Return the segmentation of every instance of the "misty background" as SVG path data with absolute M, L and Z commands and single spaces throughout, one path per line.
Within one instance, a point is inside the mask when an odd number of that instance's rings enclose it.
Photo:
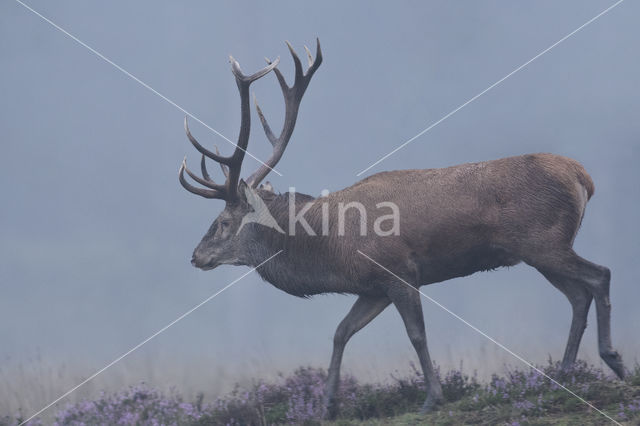
M 193 166 L 200 158 L 183 133 L 184 114 L 13 1 L 0 3 L 0 127 L 2 143 L 0 177 L 0 410 L 37 410 L 247 271 L 247 267 L 221 267 L 205 273 L 189 264 L 192 250 L 225 203 L 188 194 L 177 182 L 177 170 L 185 153 Z M 281 57 L 280 70 L 290 79 L 294 67 L 283 40 L 289 40 L 302 57 L 304 43 L 315 51 L 315 36 L 321 41 L 325 59 L 306 93 L 290 145 L 270 180 L 280 193 L 291 187 L 317 197 L 324 188 L 335 191 L 357 182 L 360 171 L 611 5 L 614 1 L 462 2 L 188 2 L 51 2 L 31 0 L 29 5 L 234 141 L 239 127 L 239 99 L 227 57 L 232 53 L 247 74 L 264 66 L 263 57 Z M 640 130 L 639 3 L 625 2 L 365 174 L 404 168 L 432 168 L 534 152 L 553 152 L 580 160 L 597 185 L 575 245 L 578 254 L 612 269 L 612 338 L 629 368 L 638 360 L 640 327 L 638 242 Z M 203 390 L 208 399 L 229 390 L 235 382 L 272 377 L 302 365 L 328 366 L 334 330 L 355 300 L 355 296 L 321 295 L 306 301 L 280 292 L 254 272 L 74 393 L 71 399 L 144 381 L 165 389 L 173 385 L 188 395 Z M 562 358 L 571 316 L 569 301 L 531 267 L 520 266 L 423 287 L 424 292 L 525 358 L 536 363 Z M 423 301 L 431 357 L 445 369 L 459 366 L 484 378 L 507 365 L 523 367 L 518 361 L 432 303 Z M 405 371 L 416 357 L 396 310 L 389 308 L 350 341 L 342 370 L 374 382 Z M 269 75 L 252 86 L 274 130 L 281 127 L 284 104 L 274 75 Z M 598 363 L 594 307 L 578 356 Z M 191 119 L 191 132 L 203 143 L 229 153 L 234 147 Z M 264 160 L 271 148 L 254 116 L 249 152 Z M 250 174 L 259 164 L 246 156 L 242 176 Z

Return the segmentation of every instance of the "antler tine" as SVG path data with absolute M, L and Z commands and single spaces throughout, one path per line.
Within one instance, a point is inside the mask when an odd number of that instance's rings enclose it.
M 304 48 L 307 54 L 308 64 L 310 68 L 313 64 L 313 59 L 312 54 L 308 47 L 305 44 Z
M 179 180 L 181 184 L 185 189 L 194 194 L 199 195 L 205 198 L 214 199 L 224 199 L 224 193 L 216 189 L 207 189 L 196 187 L 187 182 L 184 176 L 185 169 L 189 175 L 193 177 L 193 176 L 187 168 L 186 165 L 186 156 L 183 161 L 179 170 Z
M 319 38 L 316 38 L 316 57 L 314 61 L 310 65 L 306 75 L 309 79 L 315 73 L 321 64 L 323 59 L 322 52 L 319 40 Z
M 298 56 L 289 42 L 286 42 L 293 59 L 295 68 L 294 84 L 289 88 L 283 75 L 278 68 L 273 68 L 281 88 L 285 102 L 285 118 L 283 127 L 279 137 L 275 137 L 258 104 L 254 97 L 257 112 L 267 137 L 273 146 L 273 152 L 270 158 L 253 173 L 248 179 L 248 184 L 254 188 L 258 186 L 262 180 L 278 162 L 282 156 L 294 129 L 300 104 L 303 96 L 313 75 L 316 71 L 322 62 L 322 53 L 319 40 L 317 38 L 316 58 L 312 60 L 311 54 L 306 47 L 309 65 L 306 73 L 303 72 L 301 62 Z
M 195 148 L 202 154 L 220 163 L 228 164 L 232 159 L 232 157 L 226 157 L 212 152 L 202 146 L 192 135 L 188 126 L 188 116 L 185 116 L 184 122 L 184 126 L 186 134 L 188 138 Z
M 269 125 L 266 120 L 262 111 L 258 104 L 256 97 L 254 92 L 254 102 L 257 112 L 257 113 L 262 124 L 266 135 L 268 139 L 272 145 L 273 147 L 277 143 L 277 139 L 273 133 Z
M 285 41 L 294 62 L 295 71 L 295 75 L 294 86 L 303 75 L 302 65 L 300 60 L 297 54 L 291 45 L 288 41 Z
M 206 158 L 204 154 L 202 154 L 201 161 L 201 171 L 204 178 L 205 179 L 209 181 L 213 181 L 212 180 L 209 175 L 206 166 Z
M 217 191 L 224 192 L 225 190 L 224 185 L 220 185 L 211 180 L 209 176 L 206 172 L 206 165 L 203 173 L 204 179 L 198 176 L 194 173 L 190 171 L 186 165 L 186 158 L 183 162 L 183 167 L 187 174 L 194 180 L 198 183 L 206 187 Z M 201 166 L 204 164 L 201 162 Z

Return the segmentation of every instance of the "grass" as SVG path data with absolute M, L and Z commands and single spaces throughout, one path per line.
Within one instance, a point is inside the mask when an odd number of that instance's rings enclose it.
M 580 361 L 572 372 L 561 372 L 557 364 L 550 362 L 543 370 L 606 414 L 608 418 L 534 371 L 515 370 L 507 373 L 506 377 L 494 376 L 490 383 L 481 385 L 455 371 L 449 372 L 458 380 L 443 380 L 447 402 L 434 412 L 426 414 L 418 414 L 421 400 L 407 413 L 363 419 L 347 418 L 321 423 L 328 426 L 357 425 L 442 425 L 572 425 L 579 426 L 616 424 L 611 419 L 625 425 L 640 425 L 640 367 L 636 365 L 624 382 L 605 375 L 599 370 Z
M 503 376 L 494 375 L 487 383 L 481 383 L 474 377 L 456 369 L 440 375 L 445 401 L 437 411 L 423 415 L 417 414 L 425 396 L 424 385 L 417 368 L 409 377 L 395 378 L 388 384 L 361 384 L 354 377 L 344 376 L 340 386 L 340 417 L 334 422 L 323 421 L 323 385 L 327 375 L 323 369 L 304 367 L 274 383 L 257 382 L 248 387 L 237 386 L 233 393 L 206 403 L 202 395 L 187 403 L 176 391 L 166 394 L 143 385 L 133 387 L 111 394 L 104 394 L 96 399 L 77 402 L 57 411 L 54 424 L 75 426 L 101 424 L 144 425 L 256 425 L 291 424 L 340 426 L 353 425 L 605 425 L 613 422 L 534 370 L 509 370 Z M 636 365 L 625 381 L 619 381 L 585 362 L 578 362 L 571 371 L 561 371 L 558 363 L 550 361 L 539 368 L 622 424 L 640 425 L 640 366 Z M 17 425 L 23 419 L 0 416 L 0 425 Z M 42 424 L 38 419 L 32 425 Z
M 543 408 L 534 412 L 515 407 L 513 403 L 507 401 L 483 406 L 474 402 L 471 398 L 464 398 L 455 402 L 446 403 L 438 411 L 426 414 L 408 413 L 391 417 L 364 420 L 342 419 L 332 422 L 322 423 L 327 426 L 365 425 L 378 426 L 425 425 L 443 426 L 466 425 L 553 425 L 576 426 L 607 425 L 616 423 L 571 396 L 553 395 L 542 394 L 545 401 Z M 620 392 L 636 392 L 636 398 L 640 395 L 640 388 L 631 389 L 623 385 L 613 386 L 606 385 L 599 387 L 600 396 L 598 402 L 605 402 L 596 405 L 617 422 L 627 425 L 636 425 L 640 424 L 639 408 L 637 402 L 633 409 L 621 410 L 619 401 L 626 398 Z

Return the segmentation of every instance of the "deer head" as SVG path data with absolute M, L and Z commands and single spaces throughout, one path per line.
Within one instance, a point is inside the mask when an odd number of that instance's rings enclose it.
M 255 199 L 255 191 L 265 177 L 275 166 L 282 156 L 294 129 L 301 100 L 313 75 L 323 61 L 319 40 L 318 40 L 315 60 L 306 46 L 309 66 L 307 72 L 303 72 L 301 61 L 289 43 L 287 45 L 294 61 L 295 71 L 294 84 L 289 88 L 284 77 L 277 67 L 279 58 L 272 62 L 267 59 L 268 66 L 248 77 L 243 74 L 237 61 L 231 56 L 232 73 L 235 77 L 241 100 L 241 124 L 236 148 L 232 156 L 222 156 L 216 146 L 215 153 L 205 148 L 194 138 L 189 130 L 186 116 L 184 124 L 187 137 L 196 149 L 202 154 L 201 163 L 201 178 L 186 167 L 186 157 L 179 170 L 179 180 L 183 187 L 194 194 L 207 198 L 224 200 L 226 204 L 225 208 L 212 224 L 194 251 L 192 261 L 193 265 L 204 270 L 212 269 L 223 264 L 241 265 L 247 264 L 246 249 L 252 238 L 245 231 L 243 218 L 253 210 L 251 199 Z M 274 135 L 254 97 L 255 107 L 266 135 L 273 147 L 273 152 L 269 159 L 247 178 L 246 182 L 240 178 L 241 167 L 249 140 L 251 115 L 250 111 L 249 88 L 251 83 L 274 70 L 284 96 L 285 106 L 284 125 L 278 138 Z M 224 184 L 217 184 L 209 175 L 206 165 L 206 157 L 219 163 L 226 180 Z M 198 187 L 191 184 L 184 177 L 185 172 L 196 182 L 204 187 Z

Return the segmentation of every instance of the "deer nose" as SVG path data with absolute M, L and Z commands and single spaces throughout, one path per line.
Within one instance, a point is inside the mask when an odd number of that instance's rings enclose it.
M 196 264 L 196 259 L 195 255 L 193 255 L 191 260 L 191 264 L 194 266 L 198 266 Z

